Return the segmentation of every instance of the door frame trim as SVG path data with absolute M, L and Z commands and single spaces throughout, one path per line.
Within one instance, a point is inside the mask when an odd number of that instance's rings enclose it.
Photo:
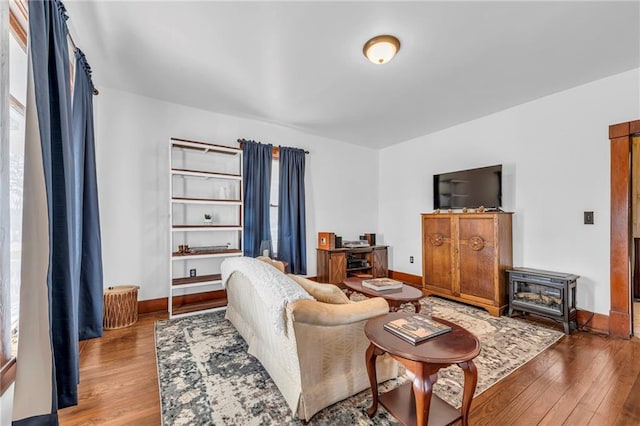
M 631 178 L 630 174 L 631 160 L 631 139 L 634 134 L 640 133 L 640 120 L 609 125 L 609 135 L 611 151 L 611 198 L 610 295 L 609 330 L 610 336 L 628 339 L 631 334 L 631 281 L 629 264 L 630 260 L 630 245 L 631 241 L 630 230 L 630 212 Z

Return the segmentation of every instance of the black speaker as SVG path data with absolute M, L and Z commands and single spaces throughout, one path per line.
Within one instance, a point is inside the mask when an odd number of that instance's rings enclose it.
M 338 236 L 335 236 L 335 248 L 342 248 L 342 237 Z

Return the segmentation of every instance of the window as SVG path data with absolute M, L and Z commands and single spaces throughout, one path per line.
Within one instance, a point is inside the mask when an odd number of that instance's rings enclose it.
M 10 113 L 10 173 L 9 177 L 10 203 L 10 288 L 11 318 L 11 333 L 12 357 L 16 355 L 18 330 L 20 283 L 22 244 L 22 229 L 24 157 L 25 123 L 25 115 L 24 106 L 16 101 L 11 102 Z
M 22 237 L 23 185 L 25 130 L 25 112 L 27 79 L 26 24 L 26 15 L 22 3 L 12 2 L 10 6 L 9 68 L 9 147 L 9 195 L 10 265 L 9 269 L 10 281 L 9 295 L 10 305 L 10 312 L 11 357 L 16 355 L 18 332 Z M 7 325 L 2 324 L 6 331 Z

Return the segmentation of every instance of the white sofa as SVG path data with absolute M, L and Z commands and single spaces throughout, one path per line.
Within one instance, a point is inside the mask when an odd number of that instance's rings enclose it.
M 358 302 L 351 302 L 338 287 L 328 284 L 320 284 L 299 276 L 285 274 L 265 262 L 250 258 L 235 258 L 225 260 L 222 267 L 223 279 L 226 289 L 228 302 L 226 316 L 248 344 L 248 352 L 259 360 L 270 375 L 294 414 L 306 421 L 323 408 L 357 393 L 370 386 L 366 369 L 365 352 L 369 342 L 363 331 L 364 325 L 368 319 L 388 312 L 388 304 L 383 298 L 373 298 Z M 379 383 L 398 376 L 398 367 L 396 362 L 386 355 L 377 359 L 377 375 Z

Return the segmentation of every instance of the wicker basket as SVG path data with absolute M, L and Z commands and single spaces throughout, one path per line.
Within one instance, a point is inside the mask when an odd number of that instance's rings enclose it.
M 103 328 L 107 330 L 123 328 L 131 325 L 138 321 L 138 313 L 137 298 L 139 286 L 131 285 L 109 287 L 104 294 L 104 311 Z

